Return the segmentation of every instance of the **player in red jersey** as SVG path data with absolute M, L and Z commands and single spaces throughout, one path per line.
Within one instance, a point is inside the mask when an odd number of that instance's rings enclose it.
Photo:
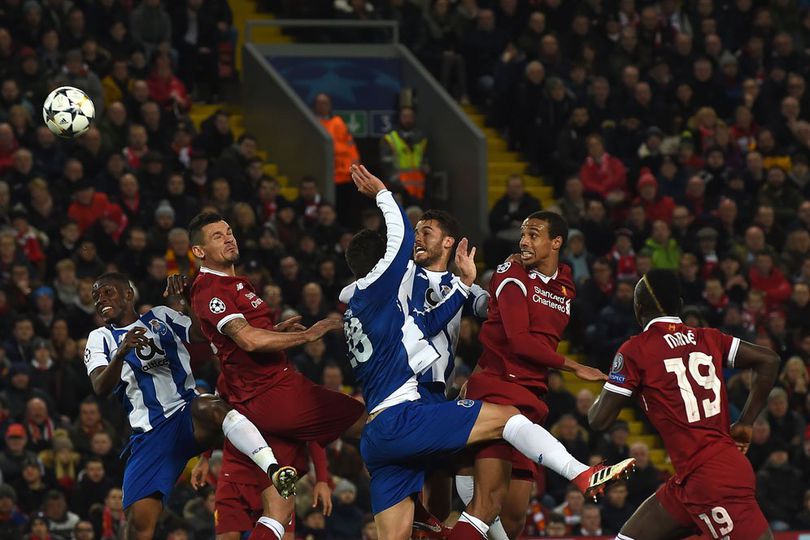
M 576 295 L 570 268 L 559 263 L 559 254 L 568 235 L 568 225 L 561 216 L 552 212 L 535 212 L 523 222 L 520 243 L 520 263 L 508 262 L 499 266 L 490 283 L 490 300 L 487 320 L 482 326 L 479 339 L 484 349 L 475 374 L 467 382 L 466 397 L 498 404 L 515 406 L 534 423 L 542 424 L 549 412 L 543 398 L 547 390 L 547 375 L 549 367 L 571 371 L 584 380 L 603 381 L 607 377 L 598 370 L 575 362 L 556 352 L 562 334 L 569 320 L 571 302 Z M 484 446 L 475 456 L 472 508 L 487 516 L 495 506 L 494 515 L 498 515 L 508 538 L 516 538 L 523 529 L 533 483 L 534 464 L 506 443 L 502 441 Z M 566 454 L 570 458 L 561 472 L 588 496 L 594 496 L 607 485 L 601 482 L 594 490 L 588 480 L 606 467 L 601 465 L 590 467 L 569 456 L 560 442 L 554 441 L 543 457 L 544 462 L 551 462 Z M 607 473 L 619 477 L 628 474 L 635 461 L 631 459 L 609 468 Z M 469 485 L 469 477 L 460 473 L 456 481 L 460 486 Z
M 217 540 L 239 540 L 244 532 L 251 530 L 264 511 L 262 492 L 269 486 L 255 474 L 255 468 L 250 461 L 239 458 L 238 454 L 232 449 L 223 454 L 223 462 L 216 488 L 215 532 Z M 330 516 L 332 508 L 331 492 L 325 449 L 316 443 L 310 442 L 307 447 L 315 472 L 316 483 L 312 491 L 313 508 L 322 503 L 324 516 Z M 196 490 L 204 486 L 209 473 L 209 454 L 204 454 L 191 472 L 191 484 Z M 295 516 L 293 515 L 285 531 L 284 540 L 293 540 L 295 531 Z M 306 457 L 299 454 L 297 458 L 302 461 L 292 464 L 297 470 L 302 471 L 308 468 Z
M 750 444 L 753 422 L 764 406 L 777 374 L 779 358 L 773 351 L 722 333 L 714 329 L 688 327 L 677 317 L 682 307 L 678 279 L 672 271 L 652 270 L 641 279 L 635 289 L 634 301 L 636 318 L 645 331 L 625 342 L 615 356 L 608 381 L 588 415 L 592 428 L 603 430 L 609 427 L 632 396 L 637 394 L 650 421 L 660 433 L 675 469 L 675 474 L 653 495 L 644 502 L 622 528 L 618 538 L 624 540 L 664 540 L 688 537 L 698 529 L 709 538 L 729 540 L 767 540 L 773 538 L 766 520 L 755 499 L 755 477 L 750 463 L 743 455 Z M 729 427 L 728 403 L 722 375 L 723 367 L 754 370 L 754 378 L 748 399 L 737 423 Z
M 254 422 L 260 431 L 277 445 L 273 450 L 282 464 L 298 464 L 306 450 L 306 442 L 313 441 L 323 446 L 334 440 L 356 422 L 363 412 L 363 405 L 350 397 L 313 384 L 293 368 L 283 350 L 319 339 L 328 332 L 342 327 L 342 321 L 326 319 L 318 322 L 309 328 L 284 332 L 275 331 L 270 310 L 246 278 L 235 276 L 234 264 L 239 259 L 239 250 L 230 226 L 220 215 L 206 212 L 194 218 L 188 227 L 193 253 L 203 264 L 191 288 L 192 310 L 199 319 L 201 328 L 221 361 L 221 374 L 217 388 L 222 397 L 236 409 Z M 250 537 L 254 539 L 280 540 L 294 508 L 294 500 L 281 494 L 271 485 L 263 491 L 264 516 L 260 518 Z M 229 453 L 230 447 L 226 445 L 225 454 Z

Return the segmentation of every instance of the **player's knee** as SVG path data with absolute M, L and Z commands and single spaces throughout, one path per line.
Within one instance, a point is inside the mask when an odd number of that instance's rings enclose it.
M 232 409 L 228 404 L 221 399 L 211 395 L 204 395 L 196 398 L 192 403 L 192 413 L 193 417 L 213 426 L 221 426 L 224 421 L 226 416 Z

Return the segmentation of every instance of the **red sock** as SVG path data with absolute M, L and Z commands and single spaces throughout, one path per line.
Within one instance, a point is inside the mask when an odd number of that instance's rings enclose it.
M 260 520 L 255 526 L 248 540 L 282 540 L 284 529 L 277 521 L 273 520 L 270 525 L 278 525 L 278 527 L 269 526 Z M 280 528 L 281 535 L 276 529 Z M 261 519 L 267 519 L 266 517 Z
M 467 514 L 463 513 L 461 517 L 448 536 L 448 540 L 486 540 L 487 536 L 486 531 L 482 531 L 466 519 Z

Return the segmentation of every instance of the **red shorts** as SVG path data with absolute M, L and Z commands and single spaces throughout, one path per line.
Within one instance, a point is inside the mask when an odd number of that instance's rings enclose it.
M 479 400 L 494 404 L 514 406 L 534 423 L 542 424 L 548 414 L 548 406 L 542 399 L 537 390 L 503 379 L 499 376 L 485 371 L 473 374 L 468 381 L 466 397 L 470 399 Z M 532 479 L 538 465 L 516 450 L 504 440 L 483 445 L 476 453 L 476 459 L 492 458 L 511 462 L 513 478 Z
M 755 476 L 749 461 L 734 447 L 728 447 L 712 457 L 682 480 L 677 480 L 677 475 L 672 477 L 656 491 L 656 497 L 673 518 L 685 527 L 696 526 L 710 538 L 729 538 L 735 540 L 757 540 L 768 528 L 768 523 L 757 503 L 755 496 Z
M 336 439 L 356 422 L 364 411 L 364 405 L 350 396 L 329 390 L 308 380 L 304 376 L 290 368 L 285 376 L 276 381 L 264 391 L 244 402 L 231 405 L 255 424 L 270 445 L 280 464 L 294 466 L 303 474 L 307 471 L 308 459 L 306 443 L 312 441 L 325 446 Z M 223 472 L 233 474 L 231 481 L 242 483 L 255 483 L 256 468 L 247 457 L 230 447 L 231 452 L 235 454 L 232 461 L 238 461 L 249 464 L 247 476 L 238 475 L 223 463 Z M 226 454 L 230 448 L 226 443 Z
M 216 492 L 215 519 L 215 531 L 217 535 L 232 532 L 242 532 L 252 530 L 263 513 L 263 503 L 261 495 L 263 488 L 253 485 L 233 483 L 220 479 L 217 484 Z M 294 514 L 290 522 L 284 529 L 288 532 L 295 532 L 295 519 Z

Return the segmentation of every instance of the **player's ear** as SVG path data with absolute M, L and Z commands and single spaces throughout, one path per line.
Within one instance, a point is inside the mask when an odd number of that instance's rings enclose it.
M 443 243 L 443 247 L 447 249 L 452 249 L 455 244 L 457 243 L 455 238 L 454 238 L 450 236 L 445 236 L 442 243 Z
M 563 242 L 563 240 L 561 236 L 556 236 L 552 241 L 551 245 L 553 250 L 560 250 L 562 246 Z
M 204 259 L 205 253 L 201 246 L 197 245 L 192 245 L 191 248 L 192 252 L 196 258 L 200 259 Z

